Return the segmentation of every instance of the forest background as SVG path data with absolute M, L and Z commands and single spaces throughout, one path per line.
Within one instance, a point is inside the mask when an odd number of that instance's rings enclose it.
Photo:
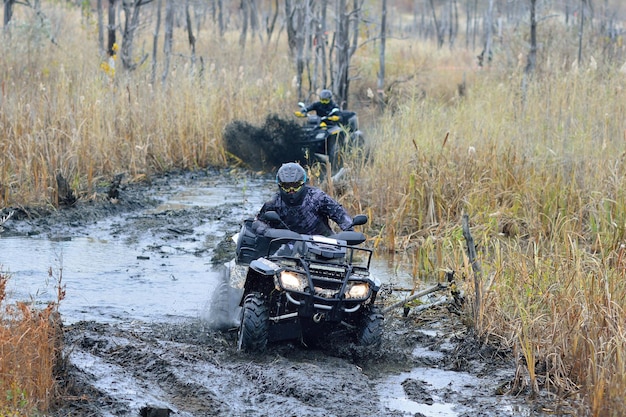
M 0 71 L 0 199 L 5 220 L 13 207 L 46 206 L 56 209 L 79 200 L 106 198 L 95 191 L 123 173 L 127 181 L 142 181 L 159 172 L 233 166 L 240 163 L 224 150 L 223 128 L 236 119 L 261 124 L 269 112 L 291 117 L 297 101 L 313 101 L 321 88 L 331 88 L 342 106 L 358 112 L 369 152 L 367 161 L 358 155 L 346 161 L 345 185 L 337 198 L 352 212 L 369 214 L 372 247 L 410 258 L 417 287 L 423 280 L 442 279 L 445 269 L 455 270 L 468 297 L 467 322 L 478 339 L 512 353 L 518 360 L 518 378 L 512 382 L 511 393 L 549 394 L 555 402 L 576 399 L 582 415 L 623 416 L 626 387 L 626 184 L 625 65 L 624 24 L 626 5 L 617 0 L 415 0 L 411 1 L 115 0 L 80 1 L 4 0 Z M 49 361 L 33 374 L 9 372 L 15 365 L 3 362 L 2 392 L 7 393 L 4 407 L 34 407 L 44 411 L 52 401 L 46 375 L 53 367 Z M 465 251 L 461 219 L 467 213 L 476 242 L 479 268 L 471 264 Z M 15 343 L 23 334 L 6 331 L 0 339 L 17 352 L 14 361 L 27 358 Z M 32 319 L 24 305 L 11 314 Z M 46 354 L 39 350 L 32 355 L 50 359 L 55 345 Z

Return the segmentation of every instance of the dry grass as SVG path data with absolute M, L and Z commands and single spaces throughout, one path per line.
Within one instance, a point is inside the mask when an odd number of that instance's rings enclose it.
M 368 91 L 375 91 L 378 54 L 374 43 L 365 44 L 353 61 L 358 77 L 351 82 L 351 103 L 358 112 L 371 149 L 369 163 L 354 157 L 349 181 L 339 198 L 351 211 L 367 213 L 372 220 L 372 240 L 378 249 L 407 253 L 413 258 L 415 279 L 434 275 L 444 268 L 458 270 L 471 300 L 473 292 L 473 272 L 466 257 L 460 222 L 462 213 L 469 213 L 484 275 L 481 285 L 481 306 L 471 318 L 480 337 L 516 352 L 520 369 L 513 388 L 516 392 L 550 391 L 557 398 L 582 398 L 579 415 L 623 416 L 626 387 L 625 273 L 626 237 L 625 99 L 626 77 L 606 61 L 607 45 L 585 42 L 583 65 L 577 65 L 576 29 L 560 27 L 555 18 L 540 25 L 541 48 L 535 79 L 525 80 L 522 73 L 527 45 L 525 34 L 505 30 L 495 47 L 494 61 L 486 69 L 475 66 L 475 53 L 394 39 L 387 44 L 387 112 L 379 116 Z M 193 75 L 187 58 L 176 55 L 167 85 L 151 85 L 147 66 L 127 75 L 119 70 L 113 79 L 101 70 L 93 31 L 76 36 L 79 18 L 49 10 L 52 21 L 67 30 L 59 32 L 61 48 L 50 47 L 36 30 L 25 30 L 14 38 L 28 35 L 29 42 L 0 44 L 0 136 L 0 198 L 4 205 L 56 203 L 55 172 L 61 172 L 83 199 L 93 194 L 93 185 L 123 171 L 138 179 L 155 171 L 177 168 L 191 169 L 228 163 L 221 144 L 221 129 L 234 118 L 260 123 L 269 112 L 290 112 L 294 107 L 293 69 L 281 47 L 248 45 L 244 54 L 238 50 L 236 33 L 218 41 L 209 31 L 198 34 L 198 54 L 207 58 L 202 72 L 197 66 Z M 626 57 L 623 44 L 610 46 L 611 57 Z M 182 35 L 173 49 L 187 51 Z M 25 391 L 22 381 L 4 392 Z
M 473 298 L 473 272 L 466 258 L 460 223 L 462 213 L 469 213 L 485 277 L 481 283 L 482 304 L 472 322 L 481 337 L 518 352 L 520 372 L 512 390 L 536 394 L 541 388 L 559 398 L 581 398 L 580 415 L 619 416 L 626 411 L 622 393 L 626 392 L 624 355 L 626 346 L 624 263 L 626 236 L 625 100 L 626 76 L 613 68 L 542 68 L 524 91 L 522 71 L 499 72 L 496 65 L 488 70 L 466 69 L 473 72 L 465 96 L 451 100 L 440 94 L 422 94 L 398 104 L 373 131 L 373 160 L 352 180 L 361 206 L 366 206 L 380 231 L 374 242 L 390 251 L 409 251 L 420 265 L 414 269 L 427 272 L 432 264 L 461 271 L 471 302 Z M 425 247 L 429 257 L 421 256 Z
M 58 306 L 64 295 L 59 282 L 58 301 L 43 308 L 37 308 L 22 302 L 7 304 L 5 300 L 5 292 L 8 276 L 4 273 L 0 273 L 0 306 L 2 310 L 0 325 L 0 416 L 29 416 L 46 411 L 57 399 L 56 370 L 61 364 L 61 351 L 63 344 L 63 336 Z

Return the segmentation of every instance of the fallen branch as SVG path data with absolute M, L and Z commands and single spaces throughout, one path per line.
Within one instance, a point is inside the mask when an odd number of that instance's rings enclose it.
M 395 303 L 383 309 L 382 313 L 384 314 L 396 308 L 403 307 L 408 303 L 416 299 L 440 290 L 448 288 L 448 283 L 439 283 L 434 286 L 419 292 L 405 299 Z
M 10 210 L 9 213 L 1 218 L 0 219 L 0 231 L 4 230 L 3 229 L 2 225 L 7 221 L 14 215 L 14 211 Z
M 451 300 L 446 296 L 444 296 L 444 297 L 436 301 L 427 304 L 423 304 L 418 306 L 411 309 L 411 314 L 414 315 L 426 310 L 446 304 L 453 302 L 453 300 Z

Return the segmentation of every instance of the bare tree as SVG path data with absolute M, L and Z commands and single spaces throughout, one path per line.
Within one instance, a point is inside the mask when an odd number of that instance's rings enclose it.
M 298 98 L 302 99 L 320 88 L 327 88 L 333 91 L 336 101 L 342 106 L 347 106 L 347 102 L 350 78 L 349 73 L 350 61 L 358 46 L 358 32 L 362 0 L 354 0 L 349 8 L 346 0 L 336 0 L 334 9 L 335 29 L 331 39 L 328 38 L 327 7 L 329 1 L 323 0 L 318 2 L 310 0 L 285 0 L 285 11 L 287 19 L 287 31 L 290 56 L 296 60 L 296 77 L 298 88 Z M 310 85 L 307 93 L 303 92 L 303 83 L 307 75 Z M 311 71 L 311 56 L 315 57 Z
M 173 37 L 174 15 L 174 4 L 175 0 L 167 0 L 166 5 L 165 29 L 164 44 L 164 51 L 165 59 L 164 68 L 161 79 L 162 83 L 165 84 L 168 76 L 171 57 L 172 51 Z
M 444 30 L 438 21 L 436 13 L 435 5 L 434 4 L 434 0 L 430 0 L 431 9 L 436 33 L 438 47 L 440 48 L 443 46 L 444 40 Z
M 157 7 L 156 23 L 155 28 L 153 34 L 153 43 L 152 62 L 151 83 L 154 85 L 156 78 L 157 59 L 158 47 L 158 40 L 161 22 L 161 18 L 162 0 L 158 0 Z
M 328 0 L 322 0 L 318 16 L 317 29 L 315 36 L 315 47 L 316 65 L 319 63 L 321 75 L 321 86 L 328 86 L 328 74 L 327 70 L 328 66 L 327 51 L 328 36 L 327 19 Z M 315 74 L 318 71 L 316 67 Z
M 190 45 L 191 51 L 191 71 L 193 72 L 195 68 L 196 56 L 196 39 L 193 33 L 193 27 L 191 19 L 189 4 L 189 0 L 187 0 L 185 8 L 186 22 L 188 34 L 188 40 Z
M 220 37 L 223 37 L 225 29 L 223 17 L 223 0 L 211 0 L 210 3 L 211 18 L 213 23 L 217 29 Z
M 579 34 L 578 57 L 578 65 L 580 66 L 582 63 L 582 53 L 583 39 L 583 35 L 585 15 L 585 5 L 586 1 L 585 0 L 581 0 L 580 9 L 580 15 Z
M 97 0 L 97 10 L 98 32 L 98 44 L 100 51 L 101 55 L 104 55 L 104 26 L 103 7 L 102 0 Z
M 13 13 L 13 7 L 16 2 L 17 4 L 17 0 L 4 0 L 4 30 L 6 31 L 12 19 Z
M 296 35 L 297 31 L 296 28 L 297 26 L 294 20 L 296 17 L 296 9 L 293 5 L 292 0 L 285 0 L 285 11 L 286 25 L 287 39 L 289 52 L 289 56 L 293 59 L 296 55 Z
M 242 26 L 239 40 L 239 44 L 242 49 L 244 49 L 248 30 L 248 24 L 250 11 L 249 8 L 249 4 L 247 0 L 241 0 L 240 6 Z
M 537 0 L 530 0 L 530 48 L 525 69 L 525 73 L 528 75 L 534 71 L 536 65 L 537 43 L 537 27 L 536 8 L 536 4 Z
M 275 0 L 275 5 L 273 9 L 273 13 L 266 18 L 266 29 L 267 39 L 266 43 L 269 44 L 271 40 L 273 33 L 275 29 L 275 25 L 278 17 L 279 11 L 279 0 Z
M 487 14 L 485 21 L 485 40 L 484 47 L 482 51 L 478 57 L 479 65 L 482 66 L 487 62 L 491 62 L 492 52 L 493 26 L 493 10 L 494 0 L 489 0 L 489 4 Z
M 337 19 L 336 30 L 333 46 L 336 49 L 335 58 L 331 63 L 335 62 L 331 67 L 332 86 L 337 99 L 336 101 L 344 108 L 348 106 L 348 96 L 350 79 L 349 76 L 349 69 L 352 56 L 356 50 L 356 46 L 353 35 L 358 36 L 358 23 L 360 16 L 362 1 L 354 0 L 352 6 L 351 10 L 347 10 L 346 0 L 339 0 L 336 4 L 336 10 L 335 14 Z
M 248 2 L 249 16 L 250 26 L 252 33 L 253 37 L 258 36 L 262 42 L 262 35 L 259 30 L 259 24 L 258 11 L 257 4 L 255 0 L 247 0 Z
M 4 0 L 4 28 L 5 34 L 10 34 L 9 28 L 13 17 L 13 5 L 18 4 L 23 5 L 33 10 L 40 23 L 41 27 L 45 27 L 49 20 L 42 10 L 41 5 L 41 0 Z M 49 40 L 55 45 L 59 46 L 54 35 L 51 31 L 48 35 Z
M 239 42 L 242 49 L 245 49 L 245 44 L 249 28 L 252 34 L 251 37 L 253 38 L 258 35 L 262 42 L 262 35 L 259 30 L 259 23 L 257 6 L 255 0 L 241 0 L 240 7 L 241 21 L 242 25 Z
M 139 26 L 140 8 L 143 6 L 152 2 L 152 0 L 122 0 L 122 6 L 125 18 L 122 37 L 121 54 L 121 60 L 125 69 L 133 70 L 147 59 L 147 53 L 142 57 L 139 62 L 135 62 L 133 55 L 134 41 L 136 32 Z
M 449 47 L 453 47 L 455 42 L 457 33 L 458 33 L 459 21 L 457 1 L 455 0 L 450 0 L 449 7 L 449 12 L 450 16 L 449 18 L 450 22 L 449 29 Z
M 108 16 L 107 37 L 107 54 L 111 57 L 115 55 L 116 35 L 116 12 L 115 14 L 116 6 L 116 0 L 109 0 Z
M 385 66 L 385 54 L 386 36 L 386 32 L 387 4 L 387 0 L 383 0 L 382 4 L 381 25 L 380 36 L 379 70 L 378 75 L 377 89 L 379 109 L 383 112 L 385 107 L 384 94 Z

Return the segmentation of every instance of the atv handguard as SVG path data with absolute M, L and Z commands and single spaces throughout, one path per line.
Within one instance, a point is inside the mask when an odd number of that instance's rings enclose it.
M 283 268 L 279 265 L 267 259 L 263 258 L 259 258 L 252 261 L 249 267 L 257 272 L 267 276 L 278 274 Z

